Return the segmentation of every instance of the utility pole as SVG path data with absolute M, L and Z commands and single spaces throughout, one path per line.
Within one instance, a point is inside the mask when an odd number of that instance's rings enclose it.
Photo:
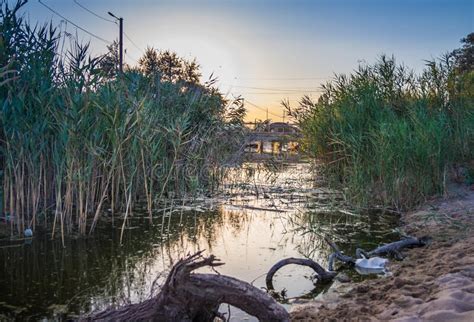
M 108 14 L 119 21 L 119 71 L 122 75 L 123 71 L 123 18 L 121 17 L 119 18 L 109 11 Z
M 283 111 L 283 113 L 282 120 L 284 124 L 285 121 L 285 111 Z
M 266 109 L 266 120 L 269 120 L 268 113 L 268 106 Z

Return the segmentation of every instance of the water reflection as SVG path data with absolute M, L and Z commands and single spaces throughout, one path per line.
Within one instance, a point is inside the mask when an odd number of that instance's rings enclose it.
M 285 169 L 255 169 L 239 170 L 239 176 L 234 175 L 226 188 L 227 201 L 214 212 L 177 212 L 156 218 L 152 227 L 143 216 L 132 217 L 125 233 L 123 246 L 119 246 L 120 224 L 111 231 L 110 226 L 98 228 L 94 237 L 83 239 L 68 239 L 64 249 L 59 240 L 51 240 L 48 235 L 36 236 L 32 243 L 0 244 L 0 318 L 17 319 L 67 319 L 109 306 L 141 301 L 158 292 L 170 266 L 181 257 L 204 248 L 227 263 L 218 272 L 253 283 L 256 287 L 264 287 L 264 275 L 275 262 L 285 257 L 310 257 L 325 266 L 329 250 L 318 235 L 322 233 L 331 234 L 344 251 L 353 252 L 357 246 L 369 248 L 383 241 L 389 241 L 397 236 L 389 232 L 396 223 L 378 216 L 353 216 L 341 213 L 321 212 L 321 203 L 325 198 L 314 199 L 313 178 L 296 176 L 297 173 L 308 173 L 307 169 L 298 168 L 307 165 L 295 165 Z M 288 297 L 294 297 L 313 291 L 312 271 L 304 267 L 289 266 L 281 270 L 273 283 L 278 291 L 285 288 Z M 242 319 L 246 316 L 233 309 L 232 314 L 235 319 Z

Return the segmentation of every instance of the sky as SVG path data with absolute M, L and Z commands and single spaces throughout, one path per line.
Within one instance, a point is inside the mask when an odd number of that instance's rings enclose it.
M 147 46 L 162 50 L 171 50 L 188 59 L 196 58 L 201 67 L 204 82 L 212 75 L 219 79 L 218 85 L 222 92 L 229 97 L 241 95 L 245 100 L 248 111 L 247 120 L 266 119 L 268 110 L 268 117 L 274 121 L 283 121 L 284 111 L 280 102 L 287 98 L 293 106 L 305 94 L 317 99 L 321 84 L 331 80 L 334 74 L 349 73 L 361 63 L 373 63 L 381 54 L 394 55 L 397 60 L 418 72 L 422 70 L 426 59 L 432 59 L 461 46 L 459 40 L 474 30 L 474 0 L 253 0 L 63 0 L 42 0 L 42 2 L 70 21 L 65 24 L 64 19 L 40 4 L 38 0 L 30 0 L 22 11 L 31 23 L 51 21 L 82 41 L 90 41 L 94 54 L 106 53 L 106 43 L 118 39 L 118 26 L 110 21 L 109 11 L 124 19 L 124 32 L 125 63 L 135 65 Z M 71 22 L 102 38 L 98 39 L 76 28 Z

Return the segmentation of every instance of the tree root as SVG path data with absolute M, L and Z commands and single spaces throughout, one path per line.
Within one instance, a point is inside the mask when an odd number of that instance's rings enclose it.
M 292 258 L 287 258 L 279 261 L 271 267 L 266 276 L 266 285 L 268 290 L 274 290 L 273 282 L 273 278 L 276 272 L 281 268 L 287 265 L 294 264 L 298 265 L 307 266 L 311 268 L 316 272 L 318 280 L 324 282 L 329 281 L 333 279 L 336 273 L 326 271 L 324 268 L 314 261 L 310 259 Z
M 212 255 L 206 258 L 201 257 L 202 251 L 178 261 L 173 267 L 161 291 L 156 297 L 137 304 L 128 305 L 118 309 L 110 309 L 84 319 L 88 321 L 130 321 L 212 321 L 216 316 L 221 316 L 218 312 L 219 305 L 225 303 L 235 306 L 263 321 L 289 321 L 289 314 L 285 309 L 263 291 L 247 283 L 228 276 L 209 274 L 195 274 L 191 272 L 204 266 L 215 267 L 224 264 Z

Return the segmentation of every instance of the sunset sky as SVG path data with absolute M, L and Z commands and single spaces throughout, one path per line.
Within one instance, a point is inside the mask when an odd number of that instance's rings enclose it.
M 267 107 L 271 119 L 280 121 L 282 115 L 281 100 L 287 98 L 294 104 L 305 93 L 317 98 L 320 84 L 330 79 L 334 73 L 349 73 L 361 62 L 373 63 L 380 54 L 396 55 L 397 60 L 418 71 L 423 68 L 424 60 L 437 57 L 460 46 L 459 40 L 474 30 L 474 0 L 411 0 L 391 1 L 375 0 L 347 1 L 337 0 L 319 1 L 289 0 L 285 1 L 233 0 L 196 1 L 172 0 L 124 0 L 120 1 L 104 0 L 41 0 L 47 5 L 71 21 L 103 39 L 99 40 L 74 27 L 71 23 L 62 24 L 62 28 L 84 41 L 90 41 L 94 53 L 105 53 L 107 42 L 118 38 L 118 27 L 111 22 L 100 18 L 80 7 L 78 3 L 100 16 L 109 20 L 108 10 L 124 18 L 126 63 L 134 65 L 147 45 L 160 49 L 169 49 L 186 58 L 196 57 L 201 66 L 203 79 L 207 79 L 211 73 L 218 77 L 220 90 L 229 95 L 242 95 L 248 104 L 248 120 L 265 119 Z M 62 19 L 35 0 L 30 0 L 23 11 L 32 22 L 54 20 L 58 25 Z

